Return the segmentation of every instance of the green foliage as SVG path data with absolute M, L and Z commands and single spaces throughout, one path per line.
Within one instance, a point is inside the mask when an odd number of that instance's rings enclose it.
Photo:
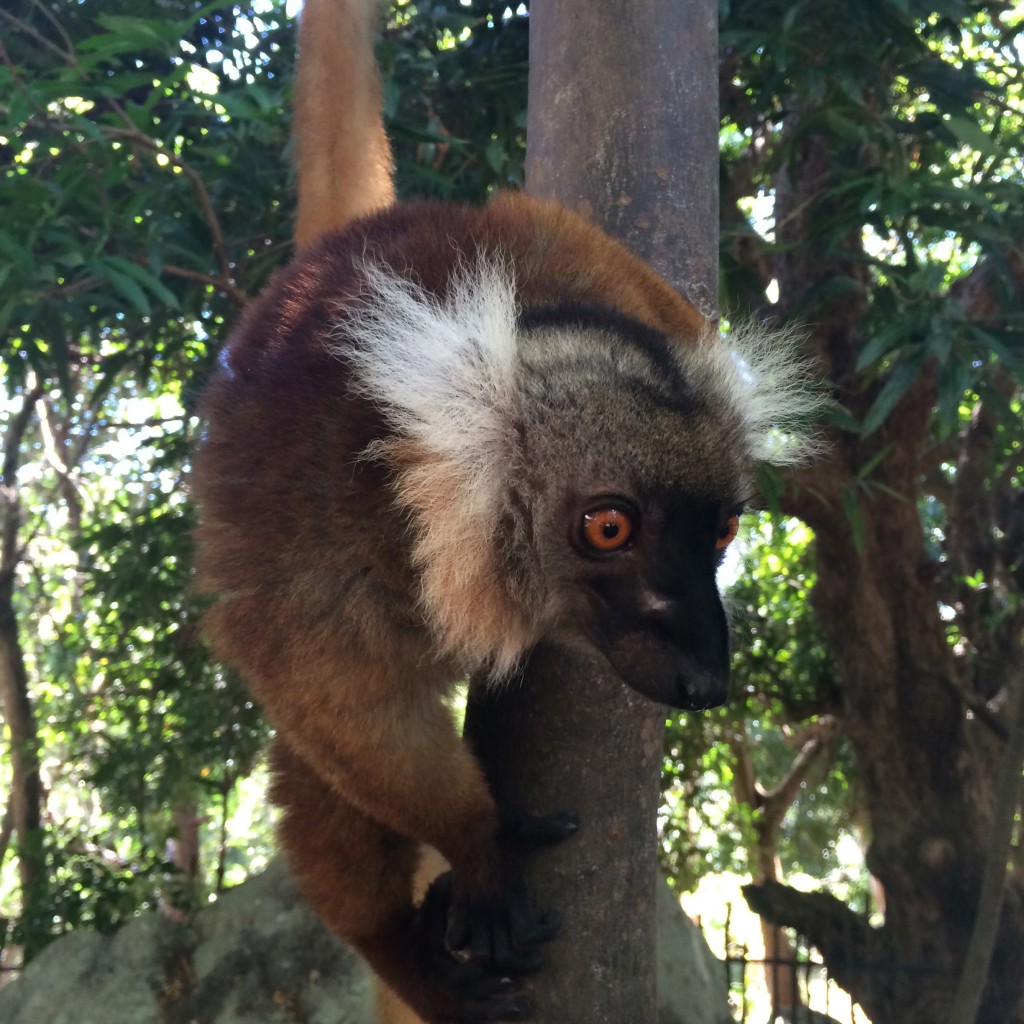
M 991 379 L 996 364 L 1018 375 L 1024 368 L 1024 314 L 1007 309 L 992 330 L 965 317 L 956 283 L 987 258 L 995 287 L 1008 299 L 1016 289 L 1011 253 L 1024 233 L 1024 216 L 1019 199 L 1024 158 L 1018 15 L 1005 4 L 971 0 L 944 3 L 874 0 L 866 4 L 723 0 L 722 43 L 733 77 L 724 97 L 724 133 L 730 144 L 727 153 L 739 181 L 773 194 L 778 170 L 824 138 L 831 157 L 827 186 L 808 200 L 809 242 L 837 256 L 837 273 L 790 297 L 786 314 L 814 321 L 850 295 L 863 295 L 863 344 L 854 357 L 865 384 L 875 383 L 859 431 L 869 436 L 885 421 L 922 372 L 937 372 L 942 423 L 956 425 L 956 408 L 966 387 Z M 758 295 L 731 287 L 741 268 L 726 260 L 727 305 L 764 306 Z M 736 224 L 734 231 L 748 233 L 750 225 Z M 756 161 L 750 147 L 762 147 Z
M 191 411 L 205 372 L 244 300 L 289 256 L 293 205 L 287 156 L 295 26 L 278 4 L 228 6 L 184 0 L 115 0 L 47 6 L 36 0 L 17 0 L 0 11 L 0 198 L 0 368 L 7 393 L 2 422 L 20 463 L 15 502 L 1 511 L 21 522 L 14 604 L 36 712 L 47 794 L 47 887 L 33 906 L 22 907 L 16 936 L 34 951 L 53 935 L 83 925 L 109 928 L 142 907 L 196 897 L 168 857 L 184 816 L 205 821 L 201 886 L 217 888 L 266 838 L 230 831 L 237 810 L 259 834 L 267 823 L 238 787 L 256 764 L 266 731 L 240 680 L 211 663 L 201 644 L 199 606 L 190 581 L 192 513 L 187 498 L 188 453 L 198 428 Z M 400 1 L 380 47 L 400 186 L 404 193 L 481 200 L 496 183 L 521 182 L 524 145 L 526 19 L 479 2 L 415 8 Z M 18 903 L 12 856 L 0 881 L 0 908 L 14 914 Z M 40 402 L 18 412 L 30 391 Z
M 0 421 L 22 464 L 0 514 L 18 519 L 15 607 L 39 726 L 47 795 L 48 900 L 23 910 L 19 935 L 36 939 L 85 924 L 108 928 L 143 906 L 180 898 L 166 851 L 181 807 L 226 826 L 265 733 L 242 687 L 203 654 L 189 572 L 188 450 L 196 435 L 194 395 L 241 305 L 289 256 L 293 204 L 286 156 L 295 31 L 278 3 L 229 6 L 184 0 L 12 0 L 0 10 L 0 359 L 6 397 Z M 827 366 L 839 393 L 828 427 L 841 441 L 831 459 L 850 468 L 835 514 L 864 554 L 875 509 L 912 491 L 948 620 L 949 645 L 962 650 L 1012 631 L 1024 581 L 1022 515 L 1011 496 L 1024 488 L 1024 431 L 1019 382 L 1024 369 L 1023 316 L 1015 303 L 1023 234 L 1020 20 L 1007 5 L 977 0 L 825 0 L 722 0 L 723 308 L 806 322 L 829 341 L 841 325 L 848 341 Z M 665 864 L 680 888 L 712 869 L 756 870 L 757 851 L 776 848 L 785 869 L 827 877 L 838 837 L 854 833 L 865 813 L 864 795 L 846 743 L 826 729 L 845 709 L 836 669 L 809 596 L 815 582 L 815 547 L 810 532 L 775 511 L 748 537 L 731 599 L 737 624 L 735 701 L 724 711 L 672 719 L 666 750 L 661 836 Z M 483 1 L 419 4 L 397 0 L 379 50 L 385 73 L 385 104 L 402 194 L 482 201 L 494 188 L 523 182 L 527 18 Z M 976 492 L 985 508 L 991 563 L 960 563 L 952 556 L 951 492 L 962 475 L 962 442 L 982 403 L 991 411 L 991 438 Z M 924 381 L 933 383 L 934 409 L 917 491 L 898 478 L 900 439 L 887 431 Z M 748 799 L 747 775 L 771 792 L 817 734 L 832 736 L 776 830 L 766 834 L 764 805 Z M 208 837 L 202 883 L 212 889 L 259 836 Z M 19 912 L 11 857 L 0 881 L 0 910 Z M 821 186 L 793 196 L 794 179 L 810 163 Z M 781 507 L 784 480 L 763 486 L 769 508 Z
M 733 689 L 727 707 L 704 715 L 678 714 L 669 720 L 663 779 L 664 801 L 660 824 L 663 866 L 678 889 L 691 889 L 706 872 L 755 872 L 761 810 L 749 802 L 739 775 L 749 768 L 761 794 L 773 789 L 788 775 L 809 734 L 841 711 L 841 694 L 823 633 L 808 597 L 815 583 L 812 534 L 801 523 L 765 514 L 738 542 L 743 548 L 736 578 L 726 593 L 737 634 L 733 657 Z M 850 754 L 842 742 L 807 774 L 777 836 L 768 837 L 785 870 L 823 878 L 833 869 L 832 852 L 839 837 L 851 831 L 859 798 Z
M 724 193 L 737 207 L 726 211 L 725 268 L 726 303 L 822 327 L 816 348 L 843 402 L 833 410 L 833 424 L 860 439 L 843 440 L 853 467 L 842 493 L 843 513 L 858 553 L 865 550 L 865 517 L 877 504 L 899 499 L 928 507 L 929 540 L 939 576 L 968 559 L 978 562 L 966 575 L 1012 561 L 1012 552 L 992 543 L 987 554 L 952 550 L 967 543 L 960 487 L 971 488 L 978 509 L 970 530 L 1013 531 L 1013 495 L 1024 483 L 1019 383 L 1024 376 L 1024 314 L 1021 310 L 1024 160 L 1024 67 L 1021 12 L 1010 5 L 979 0 L 874 0 L 867 4 L 729 0 L 721 5 L 726 78 L 723 91 Z M 923 397 L 933 409 L 928 447 L 916 456 L 922 479 L 909 475 L 898 429 L 887 433 L 893 416 Z M 757 221 L 737 214 L 752 210 L 757 198 L 783 207 Z M 985 602 L 1013 603 L 1012 591 L 991 581 Z M 972 642 L 984 647 L 974 628 Z
M 405 197 L 427 197 L 482 202 L 495 187 L 523 186 L 526 116 L 527 17 L 513 14 L 503 6 L 479 0 L 464 3 L 417 5 L 401 0 L 394 5 L 395 18 L 378 49 L 385 80 L 385 112 L 396 160 L 400 193 Z
M 4 13 L 10 62 L 0 67 L 0 93 L 11 97 L 3 128 L 5 167 L 0 183 L 0 200 L 6 212 L 0 243 L 3 254 L 4 301 L 0 311 L 0 354 L 9 388 L 23 384 L 28 370 L 74 393 L 76 369 L 88 365 L 101 388 L 109 375 L 122 380 L 129 365 L 145 377 L 156 362 L 196 359 L 196 321 L 209 332 L 218 331 L 241 291 L 255 290 L 280 258 L 281 240 L 288 238 L 289 213 L 277 154 L 287 145 L 283 52 L 290 63 L 293 42 L 290 28 L 267 23 L 253 46 L 245 49 L 236 33 L 250 12 L 201 14 L 193 3 L 172 4 L 133 4 L 131 17 L 97 11 L 96 5 L 68 6 L 58 21 L 40 4 L 26 1 L 17 15 Z M 235 43 L 204 50 L 205 28 L 213 19 Z
M 49 895 L 24 911 L 17 934 L 34 950 L 48 936 L 85 923 L 108 928 L 158 899 L 179 898 L 167 851 L 183 808 L 198 816 L 229 814 L 235 783 L 252 769 L 265 731 L 241 683 L 211 664 L 200 643 L 197 602 L 190 585 L 190 514 L 184 484 L 192 426 L 188 411 L 202 373 L 244 294 L 255 290 L 287 253 L 291 207 L 281 155 L 287 147 L 286 107 L 294 43 L 292 27 L 244 9 L 181 3 L 67 4 L 55 14 L 33 0 L 4 10 L 0 93 L 11 100 L 3 110 L 0 251 L 0 359 L 9 399 L 5 406 L 7 443 L 21 450 L 16 503 L 5 511 L 22 519 L 22 549 L 15 603 L 37 716 L 47 792 Z M 15 430 L 14 411 L 29 388 L 42 395 L 34 415 Z M 204 884 L 215 885 L 225 865 L 217 844 Z

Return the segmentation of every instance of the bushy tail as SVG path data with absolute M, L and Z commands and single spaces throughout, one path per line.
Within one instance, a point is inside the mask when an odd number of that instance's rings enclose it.
M 294 240 L 299 251 L 329 232 L 341 228 L 358 217 L 391 204 L 394 200 L 390 147 L 382 124 L 380 78 L 374 55 L 374 31 L 378 13 L 379 0 L 306 0 L 301 16 L 293 133 L 297 174 L 298 208 Z

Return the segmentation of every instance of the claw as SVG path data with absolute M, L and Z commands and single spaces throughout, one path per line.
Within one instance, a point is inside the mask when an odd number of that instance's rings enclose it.
M 446 871 L 431 884 L 416 915 L 421 961 L 445 1011 L 428 1019 L 446 1019 L 452 1024 L 480 1024 L 491 1021 L 525 1020 L 533 1012 L 529 999 L 518 990 L 515 976 L 538 970 L 544 959 L 535 947 L 556 937 L 561 921 L 557 914 L 536 915 L 531 907 L 528 890 L 521 869 L 522 856 L 535 848 L 563 841 L 579 829 L 577 816 L 564 813 L 547 816 L 524 816 L 507 821 L 500 832 L 501 865 L 497 892 L 461 886 L 457 875 Z
M 556 844 L 569 838 L 579 830 L 579 819 L 576 815 L 566 812 L 544 816 L 523 816 L 507 821 L 502 830 L 502 838 L 508 845 L 528 851 L 542 846 Z

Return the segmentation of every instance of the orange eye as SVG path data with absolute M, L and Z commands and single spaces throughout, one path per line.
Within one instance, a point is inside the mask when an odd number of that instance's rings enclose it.
M 602 552 L 611 552 L 623 548 L 629 541 L 633 531 L 633 522 L 631 517 L 624 509 L 609 507 L 589 512 L 583 516 L 583 527 L 582 532 L 585 542 L 593 549 Z
M 735 538 L 737 534 L 739 525 L 739 515 L 734 515 L 729 517 L 724 525 L 721 529 L 716 540 L 716 549 L 723 550 L 729 546 Z

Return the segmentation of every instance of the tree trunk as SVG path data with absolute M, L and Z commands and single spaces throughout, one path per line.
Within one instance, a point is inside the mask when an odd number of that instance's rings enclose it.
M 580 0 L 537 0 L 531 5 L 527 188 L 532 194 L 553 198 L 589 217 L 656 269 L 706 316 L 716 316 L 718 287 L 718 166 L 717 7 L 706 0 L 608 0 L 598 4 Z
M 532 858 L 527 873 L 536 907 L 561 917 L 561 934 L 545 951 L 544 969 L 527 978 L 524 988 L 536 1005 L 539 1020 L 584 1020 L 591 1024 L 631 1024 L 656 1021 L 655 922 L 657 771 L 661 759 L 663 711 L 629 690 L 605 666 L 587 664 L 554 649 L 539 649 L 531 660 L 521 687 L 499 692 L 478 687 L 472 691 L 465 730 L 483 762 L 498 803 L 507 813 L 547 814 L 570 810 L 580 815 L 581 829 L 575 837 Z
M 17 836 L 20 880 L 22 889 L 23 909 L 28 910 L 34 903 L 34 895 L 43 881 L 40 842 L 42 791 L 39 773 L 38 743 L 33 709 L 28 690 L 28 679 L 18 635 L 17 623 L 9 586 L 5 583 L 0 586 L 0 699 L 3 705 L 3 718 L 8 730 L 12 774 L 11 801 L 14 831 Z
M 18 847 L 23 923 L 29 936 L 39 937 L 41 931 L 35 926 L 47 912 L 43 898 L 46 881 L 41 825 L 42 795 L 37 729 L 20 639 L 14 597 L 16 571 L 21 559 L 21 509 L 17 483 L 20 455 L 35 403 L 43 392 L 39 387 L 23 395 L 22 408 L 12 421 L 4 441 L 5 451 L 0 476 L 0 511 L 2 515 L 0 543 L 0 698 L 10 746 L 11 776 L 10 805 Z M 26 946 L 26 956 L 35 950 L 35 942 Z
M 746 724 L 740 719 L 733 724 L 730 740 L 730 747 L 735 763 L 733 788 L 736 801 L 755 811 L 755 842 L 748 850 L 754 887 L 781 883 L 782 869 L 778 854 L 778 840 L 783 820 L 815 767 L 833 760 L 838 723 L 825 716 L 816 725 L 806 730 L 800 749 L 784 776 L 768 791 L 756 779 Z M 795 971 L 788 966 L 796 960 L 796 949 L 788 934 L 763 915 L 760 922 L 764 946 L 765 980 L 774 1015 L 787 1010 L 792 1019 L 799 1021 L 803 1003 Z
M 572 810 L 581 816 L 579 835 L 535 859 L 530 879 L 538 906 L 560 913 L 563 934 L 551 947 L 546 968 L 529 980 L 529 990 L 544 1020 L 584 1020 L 591 1024 L 645 1024 L 656 1020 L 655 947 L 656 818 L 664 711 L 629 691 L 607 667 L 545 648 L 534 654 L 522 685 L 497 693 L 473 688 L 465 726 L 502 806 L 535 814 Z M 672 0 L 594 3 L 589 0 L 537 0 L 531 6 L 527 182 L 532 194 L 556 198 L 599 224 L 659 270 L 707 315 L 713 313 L 717 288 L 717 11 L 711 2 L 680 4 Z
M 963 696 L 970 662 L 951 646 L 940 613 L 936 563 L 929 560 L 919 508 L 922 451 L 927 450 L 935 396 L 930 374 L 924 370 L 882 426 L 866 437 L 834 430 L 827 459 L 790 479 L 782 506 L 815 529 L 819 579 L 813 597 L 842 676 L 845 726 L 856 755 L 873 830 L 867 865 L 885 889 L 885 923 L 877 931 L 827 896 L 816 901 L 768 885 L 756 898 L 774 922 L 796 925 L 825 956 L 838 980 L 858 999 L 876 1024 L 940 1024 L 949 1018 L 981 892 L 982 866 L 992 824 L 994 777 L 1005 741 L 980 714 L 969 714 Z M 854 416 L 863 419 L 877 392 L 864 386 L 856 368 L 868 292 L 859 232 L 843 245 L 815 230 L 823 222 L 857 222 L 845 211 L 829 207 L 849 200 L 834 189 L 834 158 L 824 137 L 807 131 L 796 146 L 777 193 L 776 221 L 782 250 L 777 267 L 781 302 L 794 306 L 826 282 L 840 278 L 852 284 L 837 298 L 801 308 L 801 319 L 815 324 L 812 337 L 825 372 Z M 1020 1024 L 1024 1019 L 1024 895 L 1019 877 L 1007 884 L 999 936 L 978 1024 Z M 868 481 L 862 469 L 873 464 Z

